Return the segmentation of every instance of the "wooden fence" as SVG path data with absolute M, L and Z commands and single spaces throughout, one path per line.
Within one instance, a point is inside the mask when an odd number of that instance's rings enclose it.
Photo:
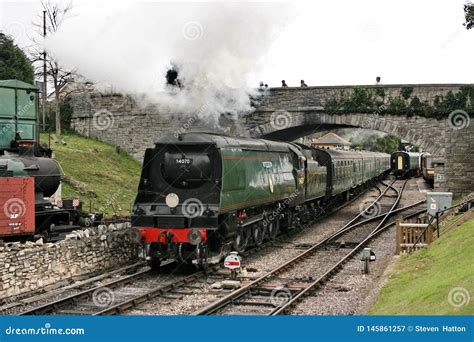
M 397 239 L 396 250 L 397 254 L 408 253 L 425 247 L 430 244 L 433 240 L 433 226 L 425 223 L 421 223 L 403 222 L 399 221 L 397 224 Z

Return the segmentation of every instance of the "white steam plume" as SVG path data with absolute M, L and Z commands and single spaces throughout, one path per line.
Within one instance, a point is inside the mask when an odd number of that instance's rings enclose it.
M 76 69 L 78 73 L 94 82 L 111 86 L 117 91 L 133 95 L 141 94 L 140 100 L 157 105 L 160 113 L 196 114 L 199 110 L 214 119 L 221 113 L 239 114 L 251 110 L 249 95 L 254 91 L 247 84 L 248 76 L 262 69 L 265 54 L 292 17 L 292 9 L 286 3 L 251 3 L 247 2 L 229 3 L 181 3 L 141 2 L 112 5 L 109 1 L 108 5 L 76 6 L 77 15 L 64 21 L 58 32 L 46 40 L 46 47 L 60 62 Z M 178 66 L 180 79 L 184 86 L 182 90 L 172 89 L 166 85 L 165 73 L 172 65 Z

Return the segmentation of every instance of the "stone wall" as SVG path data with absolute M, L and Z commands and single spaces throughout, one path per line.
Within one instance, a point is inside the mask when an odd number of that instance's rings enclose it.
M 40 240 L 36 242 L 27 242 L 23 244 L 19 242 L 7 243 L 0 246 L 0 299 L 9 297 L 36 290 L 46 286 L 70 279 L 76 276 L 96 273 L 130 264 L 136 261 L 138 257 L 139 245 L 133 231 L 129 228 L 129 224 L 117 224 L 108 226 L 101 226 L 71 233 L 66 239 L 55 243 L 44 243 Z
M 95 138 L 119 146 L 137 160 L 141 162 L 146 148 L 153 147 L 155 142 L 165 135 L 185 131 L 191 127 L 196 128 L 208 129 L 207 123 L 202 123 L 194 116 L 184 116 L 178 113 L 169 113 L 165 115 L 159 113 L 152 107 L 140 107 L 131 97 L 113 94 L 106 95 L 100 94 L 87 95 L 76 97 L 74 102 L 74 114 L 71 124 L 74 130 L 86 136 Z
M 446 140 L 446 156 L 445 173 L 446 191 L 452 191 L 457 196 L 465 196 L 474 191 L 474 158 L 473 154 L 474 146 L 474 120 L 471 118 L 471 122 L 464 128 L 452 130 L 448 130 Z
M 262 97 L 257 110 L 274 110 L 291 108 L 295 110 L 305 108 L 317 106 L 323 106 L 328 99 L 337 98 L 343 94 L 347 96 L 353 92 L 354 88 L 363 87 L 368 89 L 383 88 L 384 90 L 386 99 L 401 96 L 401 91 L 403 87 L 412 87 L 413 91 L 411 97 L 417 96 L 421 102 L 425 101 L 432 105 L 436 96 L 445 96 L 450 91 L 454 92 L 458 91 L 463 84 L 418 84 L 396 85 L 385 85 L 354 86 L 324 86 L 301 88 L 297 87 L 293 88 L 270 88 L 269 93 L 272 95 L 268 97 Z
M 445 159 L 442 159 L 438 158 L 433 161 L 434 171 L 435 175 L 434 178 L 433 187 L 433 191 L 439 192 L 443 192 L 446 191 L 446 186 L 445 163 Z

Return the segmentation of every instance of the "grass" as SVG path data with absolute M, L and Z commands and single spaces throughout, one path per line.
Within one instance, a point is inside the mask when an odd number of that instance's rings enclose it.
M 72 133 L 64 133 L 59 141 L 53 134 L 51 138 L 51 146 L 56 160 L 60 163 L 65 175 L 62 185 L 62 194 L 63 198 L 79 197 L 82 201 L 84 210 L 89 211 L 90 203 L 92 203 L 92 212 L 103 212 L 108 216 L 115 214 L 123 216 L 129 216 L 131 206 L 134 200 L 140 176 L 141 168 L 140 164 L 125 152 L 116 153 L 114 145 L 108 144 Z M 48 143 L 48 134 L 41 134 L 41 141 L 43 145 Z
M 474 315 L 474 220 L 468 221 L 442 236 L 428 247 L 408 255 L 404 255 L 397 260 L 388 282 L 383 288 L 376 302 L 368 313 L 374 315 Z M 471 300 L 466 304 L 456 308 L 448 302 L 449 292 L 455 288 L 463 288 L 465 297 L 467 293 Z M 461 294 L 457 299 L 461 299 Z

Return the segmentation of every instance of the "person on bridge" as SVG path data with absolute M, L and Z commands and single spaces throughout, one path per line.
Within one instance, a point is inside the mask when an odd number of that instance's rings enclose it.
M 304 80 L 301 80 L 300 83 L 301 83 L 301 87 L 308 87 Z
M 382 77 L 378 76 L 376 78 L 376 85 L 379 85 L 381 82 L 381 78 Z
M 287 85 L 285 80 L 280 81 L 282 82 L 282 87 L 284 87 L 284 88 L 289 86 Z

